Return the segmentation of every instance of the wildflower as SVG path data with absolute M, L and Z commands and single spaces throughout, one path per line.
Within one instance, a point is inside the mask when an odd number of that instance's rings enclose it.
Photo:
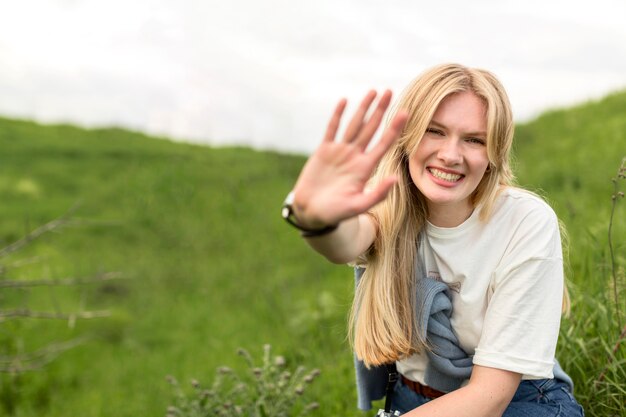
M 232 373 L 232 369 L 228 367 L 224 366 L 223 366 L 219 368 L 218 367 L 218 372 L 223 375 L 229 374 Z
M 176 400 L 175 407 L 168 407 L 166 417 L 192 417 L 192 415 L 210 415 L 216 417 L 249 417 L 253 409 L 260 410 L 262 415 L 271 416 L 288 416 L 297 398 L 303 396 L 306 387 L 319 374 L 319 370 L 315 369 L 307 374 L 303 366 L 298 366 L 295 371 L 289 369 L 287 360 L 282 356 L 270 356 L 270 345 L 265 345 L 262 365 L 255 366 L 251 356 L 243 348 L 236 351 L 248 362 L 249 367 L 245 375 L 241 379 L 235 370 L 225 366 L 217 368 L 214 380 L 209 382 L 208 389 L 196 379 L 190 379 L 191 384 L 195 389 L 192 394 L 186 394 L 174 377 L 168 376 L 167 381 L 174 385 Z M 320 406 L 316 403 L 305 405 L 306 410 L 313 410 Z M 286 401 L 282 400 L 285 395 Z
M 319 403 L 315 402 L 311 402 L 306 408 L 308 410 L 313 410 L 319 408 Z

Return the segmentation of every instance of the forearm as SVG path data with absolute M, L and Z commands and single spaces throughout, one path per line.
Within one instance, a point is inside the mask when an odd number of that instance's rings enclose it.
M 472 389 L 470 386 L 466 386 L 429 402 L 405 414 L 406 417 L 475 417 L 500 417 L 508 405 L 509 401 L 503 401 L 493 397 L 487 392 Z
M 500 417 L 509 405 L 521 379 L 521 375 L 517 373 L 475 365 L 472 374 L 469 384 L 461 388 L 429 402 L 403 415 L 409 417 Z
M 305 239 L 312 248 L 332 262 L 338 264 L 351 262 L 368 250 L 374 240 L 376 231 L 372 220 L 370 216 L 366 214 L 362 214 L 341 222 L 336 230 L 329 234 Z

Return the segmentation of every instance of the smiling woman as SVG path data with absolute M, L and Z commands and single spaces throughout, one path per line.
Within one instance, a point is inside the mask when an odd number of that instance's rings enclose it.
M 360 408 L 370 409 L 370 401 L 387 395 L 385 415 L 391 415 L 390 405 L 409 416 L 582 416 L 582 409 L 572 397 L 572 381 L 555 360 L 561 310 L 566 303 L 559 223 L 552 209 L 538 197 L 514 186 L 509 157 L 514 132 L 509 100 L 500 82 L 488 72 L 448 63 L 429 70 L 409 85 L 380 141 L 368 151 L 368 146 L 391 102 L 391 92 L 386 91 L 368 117 L 376 92 L 368 92 L 340 140 L 335 139 L 346 102 L 341 100 L 329 124 L 325 139 L 304 167 L 284 210 L 291 224 L 302 230 L 309 245 L 335 263 L 356 263 L 357 286 L 349 328 L 357 360 L 357 384 Z M 394 385 L 387 385 L 387 371 L 401 374 Z

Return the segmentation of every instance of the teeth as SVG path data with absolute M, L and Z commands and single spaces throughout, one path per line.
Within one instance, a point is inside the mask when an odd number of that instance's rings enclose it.
M 462 176 L 458 174 L 447 173 L 436 169 L 430 169 L 431 174 L 440 179 L 451 182 L 455 182 L 459 180 Z

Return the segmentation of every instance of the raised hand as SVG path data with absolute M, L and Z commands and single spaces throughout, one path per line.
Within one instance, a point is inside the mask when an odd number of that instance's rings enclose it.
M 407 120 L 406 112 L 398 112 L 383 134 L 379 142 L 368 151 L 367 148 L 380 125 L 391 100 L 392 93 L 388 90 L 383 93 L 371 115 L 366 116 L 376 97 L 376 92 L 372 90 L 365 96 L 350 122 L 341 140 L 336 140 L 338 128 L 347 103 L 345 99 L 340 100 L 328 125 L 323 141 L 304 166 L 294 189 L 294 206 L 295 215 L 301 225 L 314 228 L 335 224 L 365 212 L 384 199 L 396 181 L 394 177 L 386 178 L 372 189 L 366 190 L 366 185 L 375 167 L 385 153 L 399 136 Z

